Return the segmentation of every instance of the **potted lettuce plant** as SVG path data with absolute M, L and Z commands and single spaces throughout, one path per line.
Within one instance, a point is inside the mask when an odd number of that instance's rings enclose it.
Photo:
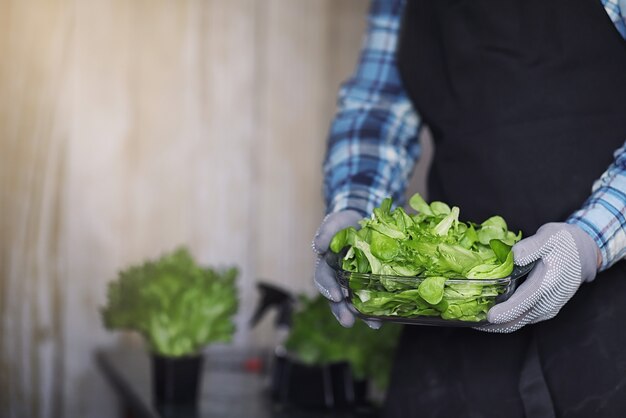
M 371 329 L 362 321 L 356 321 L 352 328 L 343 328 L 328 309 L 328 301 L 320 295 L 313 298 L 302 295 L 292 317 L 291 329 L 284 345 L 288 354 L 277 360 L 277 367 L 285 369 L 276 374 L 279 381 L 274 383 L 275 389 L 274 397 L 281 402 L 297 404 L 308 407 L 323 407 L 332 409 L 351 408 L 367 403 L 368 382 L 373 383 L 375 388 L 382 392 L 386 389 L 391 369 L 393 353 L 397 344 L 401 327 L 397 324 L 387 324 L 378 330 Z
M 233 317 L 237 309 L 238 301 L 235 281 L 239 271 L 235 268 L 221 270 L 199 266 L 186 248 L 180 248 L 155 260 L 131 266 L 119 272 L 117 279 L 108 284 L 107 303 L 101 310 L 104 326 L 110 330 L 135 330 L 143 336 L 151 353 L 154 395 L 156 404 L 175 403 L 192 403 L 196 401 L 202 362 L 201 349 L 211 343 L 231 341 L 235 328 Z

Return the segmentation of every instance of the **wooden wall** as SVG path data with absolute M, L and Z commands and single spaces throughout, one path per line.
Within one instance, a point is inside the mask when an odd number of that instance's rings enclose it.
M 243 327 L 257 298 L 252 283 L 260 276 L 302 291 L 310 289 L 312 262 L 309 241 L 322 214 L 320 163 L 337 86 L 354 64 L 364 24 L 365 0 L 220 0 L 156 1 L 4 0 L 0 2 L 0 282 L 0 416 L 109 416 L 111 397 L 93 365 L 93 348 L 113 344 L 118 337 L 101 330 L 97 307 L 103 303 L 106 283 L 121 266 L 158 254 L 186 242 L 203 262 L 238 265 L 242 268 L 238 344 L 263 341 L 265 333 L 249 334 Z
M 328 125 L 333 112 L 338 84 L 353 68 L 365 23 L 366 0 L 88 0 L 0 0 L 0 303 L 0 417 L 64 417 L 111 416 L 112 397 L 93 364 L 93 349 L 114 344 L 120 338 L 101 329 L 98 308 L 104 301 L 106 284 L 123 265 L 160 254 L 181 243 L 188 244 L 202 262 L 239 265 L 242 271 L 240 286 L 242 303 L 236 344 L 269 343 L 266 327 L 255 333 L 246 332 L 245 324 L 257 297 L 252 282 L 260 276 L 301 291 L 311 290 L 313 258 L 308 244 L 323 212 L 320 169 Z

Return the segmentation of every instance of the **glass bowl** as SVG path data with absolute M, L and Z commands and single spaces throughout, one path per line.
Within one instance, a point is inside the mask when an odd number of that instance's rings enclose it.
M 534 263 L 524 266 L 516 266 L 509 276 L 496 279 L 474 279 L 458 278 L 438 279 L 444 281 L 443 294 L 439 302 L 432 299 L 429 304 L 420 294 L 419 286 L 429 278 L 420 276 L 409 277 L 350 272 L 340 268 L 344 253 L 336 254 L 329 251 L 326 256 L 326 262 L 332 268 L 341 287 L 345 298 L 350 308 L 358 317 L 400 323 L 439 326 L 472 327 L 487 324 L 487 312 L 491 307 L 508 299 L 533 267 Z

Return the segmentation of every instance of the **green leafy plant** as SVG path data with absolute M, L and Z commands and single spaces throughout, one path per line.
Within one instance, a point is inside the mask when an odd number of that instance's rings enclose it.
M 206 345 L 212 342 L 226 342 L 231 341 L 235 328 L 232 318 L 236 312 L 238 303 L 235 282 L 238 272 L 236 268 L 231 268 L 221 271 L 197 265 L 187 248 L 180 248 L 153 261 L 148 261 L 140 265 L 131 266 L 119 273 L 117 279 L 108 284 L 107 304 L 101 311 L 104 324 L 107 329 L 121 329 L 138 331 L 144 336 L 151 350 L 155 353 L 163 356 L 176 357 L 193 354 Z
M 379 330 L 370 329 L 363 321 L 357 321 L 352 328 L 345 328 L 340 325 L 329 310 L 328 301 L 321 296 L 311 299 L 301 295 L 299 302 L 299 307 L 293 315 L 292 327 L 285 344 L 287 350 L 303 363 L 311 365 L 322 365 L 344 361 L 349 363 L 354 376 L 358 379 L 370 378 L 379 388 L 384 389 L 388 382 L 393 354 L 397 343 L 401 326 L 394 324 L 387 324 Z
M 427 204 L 418 193 L 410 199 L 410 206 L 419 213 L 410 215 L 400 206 L 392 210 L 392 199 L 385 199 L 379 207 L 374 209 L 373 215 L 360 221 L 361 230 L 350 227 L 339 232 L 332 238 L 330 249 L 338 254 L 347 247 L 346 255 L 341 260 L 342 269 L 354 273 L 349 279 L 349 284 L 355 296 L 352 301 L 356 308 L 363 314 L 406 317 L 421 316 L 440 316 L 444 319 L 456 319 L 468 321 L 479 321 L 485 319 L 488 309 L 494 304 L 496 296 L 505 290 L 504 286 L 487 282 L 483 285 L 470 282 L 450 284 L 447 279 L 496 279 L 508 276 L 514 268 L 511 247 L 521 239 L 521 235 L 508 230 L 505 220 L 499 216 L 494 216 L 479 224 L 459 221 L 460 209 L 437 201 Z M 377 280 L 355 273 L 372 273 L 380 276 Z M 389 276 L 413 277 L 413 279 L 397 279 Z

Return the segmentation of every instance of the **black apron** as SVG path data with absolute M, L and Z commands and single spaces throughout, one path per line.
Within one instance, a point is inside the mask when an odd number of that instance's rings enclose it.
M 429 178 L 430 198 L 460 206 L 463 219 L 481 221 L 494 214 L 505 216 L 511 229 L 521 229 L 526 237 L 546 222 L 563 221 L 586 201 L 593 183 L 611 164 L 614 151 L 626 141 L 626 45 L 598 0 L 407 0 L 398 49 L 398 62 L 403 82 L 419 114 L 434 134 L 435 154 Z M 626 417 L 626 270 L 623 262 L 600 274 L 592 284 L 585 284 L 554 319 L 526 327 L 512 334 L 491 334 L 469 329 L 406 326 L 397 352 L 385 406 L 386 417 Z

